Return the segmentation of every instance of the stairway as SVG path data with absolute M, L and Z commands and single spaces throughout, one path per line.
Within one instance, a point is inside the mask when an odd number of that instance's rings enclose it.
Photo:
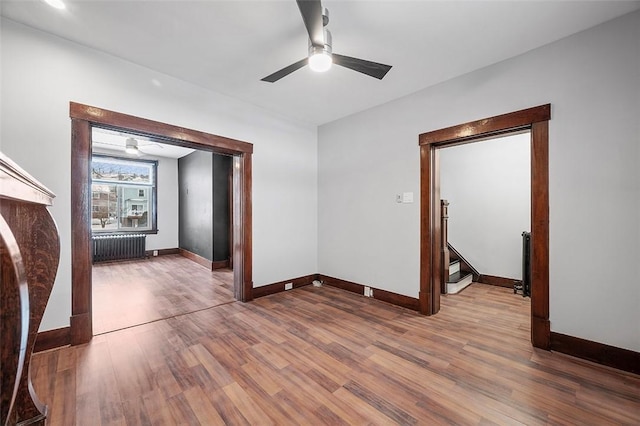
M 449 202 L 446 200 L 441 200 L 441 223 L 442 241 L 443 245 L 442 250 L 442 272 L 440 276 L 442 293 L 453 294 L 458 293 L 471 284 L 474 278 L 478 279 L 480 275 L 463 256 L 452 247 L 448 240 L 448 212 Z M 446 285 L 443 284 L 446 280 Z
M 456 259 L 451 259 L 449 266 L 449 276 L 447 280 L 447 294 L 454 294 L 459 292 L 471 284 L 473 280 L 473 276 L 471 272 L 465 272 L 460 269 L 461 264 L 460 260 Z

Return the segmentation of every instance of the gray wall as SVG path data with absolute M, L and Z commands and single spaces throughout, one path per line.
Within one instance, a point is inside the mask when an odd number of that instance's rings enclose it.
M 212 176 L 213 170 L 213 158 L 210 152 L 196 151 L 178 160 L 179 213 L 179 247 L 203 257 L 209 260 L 213 260 L 213 182 Z
M 221 261 L 228 260 L 230 255 L 229 244 L 229 234 L 231 222 L 229 211 L 229 174 L 231 169 L 232 157 L 219 155 L 203 151 L 196 151 L 178 160 L 179 212 L 179 247 L 213 261 Z
M 213 235 L 213 261 L 223 261 L 229 259 L 230 255 L 230 251 L 229 247 L 230 241 L 230 229 L 231 225 L 230 210 L 229 175 L 231 171 L 232 157 L 228 156 L 213 154 Z

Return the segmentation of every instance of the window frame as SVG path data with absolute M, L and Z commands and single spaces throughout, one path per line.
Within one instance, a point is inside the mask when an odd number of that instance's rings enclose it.
M 158 160 L 152 160 L 122 157 L 97 153 L 91 154 L 90 171 L 89 175 L 90 181 L 89 189 L 92 193 L 91 198 L 91 215 L 93 212 L 93 184 L 111 185 L 116 186 L 116 191 L 118 194 L 118 198 L 121 198 L 119 194 L 122 187 L 134 187 L 139 190 L 143 187 L 149 191 L 149 211 L 148 220 L 150 220 L 150 225 L 149 229 L 126 228 L 111 229 L 107 230 L 93 229 L 92 220 L 92 216 L 90 219 L 90 229 L 91 233 L 96 235 L 123 234 L 158 234 L 157 221 L 157 201 Z M 95 181 L 92 177 L 91 166 L 93 162 L 93 158 L 97 158 L 116 161 L 121 161 L 133 163 L 145 163 L 153 170 L 153 175 L 151 184 L 129 184 L 121 182 L 104 180 L 104 181 L 99 180 Z M 118 213 L 117 220 L 120 228 L 120 220 L 121 200 L 118 200 Z

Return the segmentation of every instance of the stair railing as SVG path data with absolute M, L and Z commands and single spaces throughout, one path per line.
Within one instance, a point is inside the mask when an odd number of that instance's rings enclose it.
M 442 256 L 441 255 L 442 265 L 441 269 L 442 273 L 441 280 L 441 294 L 447 294 L 447 282 L 449 278 L 450 256 L 448 245 L 448 210 L 449 202 L 446 200 L 441 200 L 441 224 L 442 244 L 441 248 Z

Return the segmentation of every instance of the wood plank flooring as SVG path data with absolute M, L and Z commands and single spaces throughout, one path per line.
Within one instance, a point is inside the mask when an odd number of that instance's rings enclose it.
M 233 271 L 225 269 L 212 271 L 180 255 L 165 255 L 147 259 L 118 262 L 98 263 L 93 266 L 93 324 L 94 334 L 99 334 L 176 316 L 234 301 L 233 292 Z
M 512 290 L 474 283 L 461 294 L 442 297 L 442 312 L 430 317 L 330 287 L 316 288 L 309 286 L 265 297 L 246 304 L 236 302 L 95 337 L 89 344 L 36 354 L 32 364 L 35 390 L 50 407 L 50 425 L 252 425 L 387 424 L 534 425 L 544 424 L 573 425 L 640 424 L 640 377 L 532 348 L 529 342 L 529 301 L 513 294 Z

